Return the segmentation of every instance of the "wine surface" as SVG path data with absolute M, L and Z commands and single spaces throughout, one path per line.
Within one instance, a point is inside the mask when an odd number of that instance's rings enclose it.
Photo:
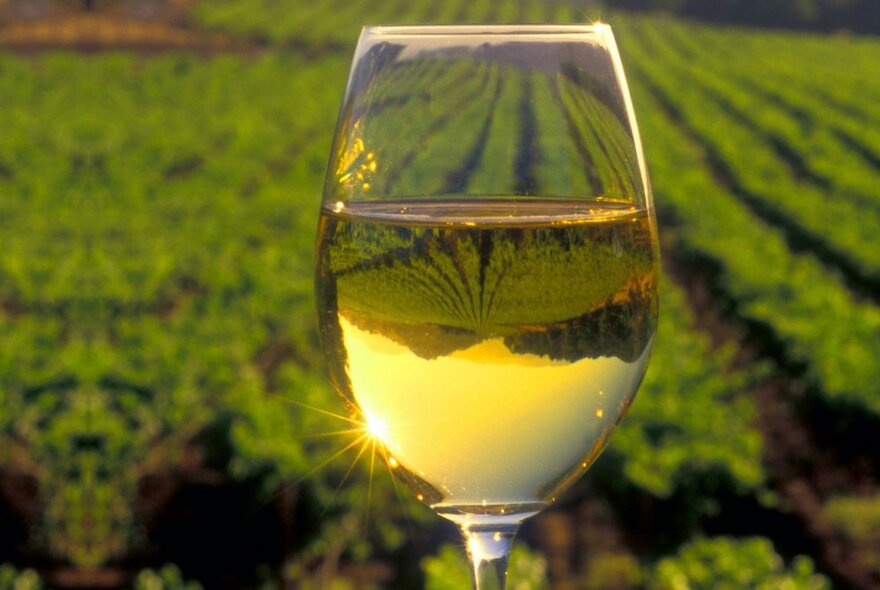
M 646 211 L 602 202 L 513 199 L 499 200 L 360 203 L 323 210 L 319 226 L 317 290 L 321 336 L 335 386 L 380 442 L 396 477 L 408 483 L 422 499 L 440 512 L 479 513 L 522 512 L 550 501 L 594 462 L 627 409 L 646 368 L 657 320 L 657 258 L 653 227 Z

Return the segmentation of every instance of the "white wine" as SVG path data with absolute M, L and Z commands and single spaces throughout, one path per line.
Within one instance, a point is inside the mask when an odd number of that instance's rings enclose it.
M 335 386 L 382 444 L 389 463 L 423 500 L 442 514 L 534 513 L 592 464 L 627 409 L 646 368 L 657 320 L 657 257 L 652 220 L 646 211 L 601 201 L 550 201 L 522 198 L 366 203 L 323 210 L 319 227 L 317 292 L 322 340 Z

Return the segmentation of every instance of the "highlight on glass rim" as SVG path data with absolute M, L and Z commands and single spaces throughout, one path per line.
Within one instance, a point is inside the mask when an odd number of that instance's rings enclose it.
M 880 586 L 879 404 L 880 296 L 880 110 L 880 9 L 868 0 L 749 0 L 669 2 L 578 0 L 315 0 L 0 0 L 0 498 L 0 590 L 514 589 L 518 590 L 732 588 L 872 589 Z

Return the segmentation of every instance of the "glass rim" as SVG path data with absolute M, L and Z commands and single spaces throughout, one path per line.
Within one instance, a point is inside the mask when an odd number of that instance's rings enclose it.
M 494 35 L 507 36 L 589 35 L 594 36 L 607 35 L 611 33 L 611 27 L 608 23 L 597 22 L 590 24 L 466 24 L 462 25 L 430 24 L 398 25 L 365 25 L 361 31 L 365 34 L 380 36 L 409 37 L 429 37 L 490 36 Z

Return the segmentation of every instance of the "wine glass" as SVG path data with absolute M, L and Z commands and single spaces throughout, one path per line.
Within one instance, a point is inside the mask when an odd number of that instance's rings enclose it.
M 658 254 L 656 225 L 641 145 L 619 55 L 610 26 L 596 25 L 413 26 L 365 27 L 357 46 L 332 148 L 319 223 L 316 286 L 321 337 L 333 384 L 382 450 L 390 469 L 436 512 L 459 525 L 466 539 L 475 589 L 504 588 L 508 554 L 520 523 L 549 505 L 591 465 L 628 409 L 648 363 L 657 321 Z

